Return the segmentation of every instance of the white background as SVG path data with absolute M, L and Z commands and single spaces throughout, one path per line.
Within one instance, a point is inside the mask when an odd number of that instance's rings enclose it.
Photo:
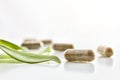
M 58 80 L 67 79 L 96 80 L 103 80 L 107 79 L 112 80 L 119 80 L 120 78 L 119 76 L 120 72 L 120 61 L 119 56 L 120 48 L 120 40 L 119 36 L 120 32 L 120 1 L 118 0 L 0 0 L 0 38 L 6 39 L 17 43 L 21 43 L 21 41 L 25 38 L 35 38 L 42 39 L 49 38 L 53 40 L 55 42 L 67 42 L 72 43 L 74 44 L 76 48 L 90 48 L 94 50 L 96 53 L 96 50 L 97 46 L 102 44 L 111 46 L 114 50 L 114 55 L 113 57 L 109 59 L 103 58 L 104 59 L 99 59 L 97 53 L 96 54 L 97 56 L 95 60 L 91 63 L 87 64 L 65 63 L 65 60 L 63 60 L 62 64 L 56 67 L 46 66 L 40 64 L 34 65 L 2 65 L 1 63 L 1 66 L 8 66 L 0 69 L 1 70 L 0 75 L 0 80 L 34 80 L 32 79 L 38 80 L 42 79 L 47 80 Z M 60 54 L 56 52 L 57 55 L 60 56 Z

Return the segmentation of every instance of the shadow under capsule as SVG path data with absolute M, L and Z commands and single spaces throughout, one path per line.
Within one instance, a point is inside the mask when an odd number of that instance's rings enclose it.
M 94 65 L 91 63 L 77 63 L 69 62 L 65 62 L 64 66 L 64 70 L 70 72 L 74 72 L 85 73 L 89 73 L 87 74 L 91 73 L 94 73 L 95 69 Z
M 100 65 L 109 67 L 113 66 L 113 59 L 108 57 L 104 57 L 100 56 L 100 58 L 99 56 L 97 60 Z

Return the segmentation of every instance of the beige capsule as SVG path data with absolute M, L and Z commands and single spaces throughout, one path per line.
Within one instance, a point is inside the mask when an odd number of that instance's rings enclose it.
M 67 49 L 73 49 L 74 48 L 72 44 L 66 43 L 54 43 L 53 45 L 53 49 L 59 51 L 65 51 Z
M 100 53 L 102 56 L 107 57 L 111 57 L 113 55 L 113 51 L 111 47 L 106 46 L 102 45 L 103 46 L 98 46 L 97 50 L 99 54 Z
M 21 46 L 25 47 L 29 49 L 39 49 L 41 46 L 39 41 L 35 39 L 25 39 L 21 45 Z
M 45 46 L 46 45 L 52 44 L 52 40 L 48 39 L 44 39 L 46 40 L 41 40 Z
M 95 56 L 93 51 L 89 49 L 68 49 L 67 51 L 66 49 L 64 56 L 67 61 L 74 62 L 89 62 L 94 60 Z

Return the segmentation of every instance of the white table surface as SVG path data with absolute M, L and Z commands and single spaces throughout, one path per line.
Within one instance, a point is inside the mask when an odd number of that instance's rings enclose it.
M 62 52 L 54 51 L 51 53 L 59 57 L 61 60 L 62 61 L 61 64 L 52 63 L 54 62 L 47 64 L 49 63 L 32 64 L 15 64 L 9 63 L 11 64 L 4 63 L 0 63 L 0 80 L 71 80 L 75 79 L 84 80 L 119 80 L 120 78 L 119 73 L 120 75 L 120 60 L 119 55 L 120 57 L 119 51 L 120 53 L 119 46 L 120 48 L 119 44 L 116 44 L 119 42 L 114 42 L 114 46 L 113 44 L 112 47 L 114 51 L 114 55 L 110 58 L 106 58 L 100 57 L 100 56 L 97 52 L 95 47 L 94 49 L 94 45 L 90 47 L 94 50 L 96 56 L 95 60 L 93 62 L 85 63 L 75 63 L 67 62 L 64 58 L 64 53 Z M 86 46 L 87 48 L 87 45 L 83 45 Z M 89 45 L 88 46 L 89 48 Z

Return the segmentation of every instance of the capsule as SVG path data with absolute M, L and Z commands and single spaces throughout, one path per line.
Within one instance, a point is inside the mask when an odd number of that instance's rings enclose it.
M 29 49 L 39 49 L 41 46 L 39 41 L 35 39 L 25 39 L 21 45 L 21 46 L 25 47 Z
M 67 49 L 73 49 L 74 48 L 72 44 L 64 43 L 54 43 L 53 45 L 53 49 L 59 51 L 65 51 Z
M 105 46 L 98 46 L 97 50 L 99 54 L 100 54 L 105 57 L 111 57 L 113 55 L 113 51 L 111 47 Z
M 46 40 L 41 40 L 45 46 L 46 45 L 52 44 L 52 40 L 48 39 L 44 39 Z
M 64 56 L 67 61 L 72 62 L 90 62 L 94 60 L 95 56 L 93 51 L 89 49 L 68 49 L 67 51 L 66 49 Z

